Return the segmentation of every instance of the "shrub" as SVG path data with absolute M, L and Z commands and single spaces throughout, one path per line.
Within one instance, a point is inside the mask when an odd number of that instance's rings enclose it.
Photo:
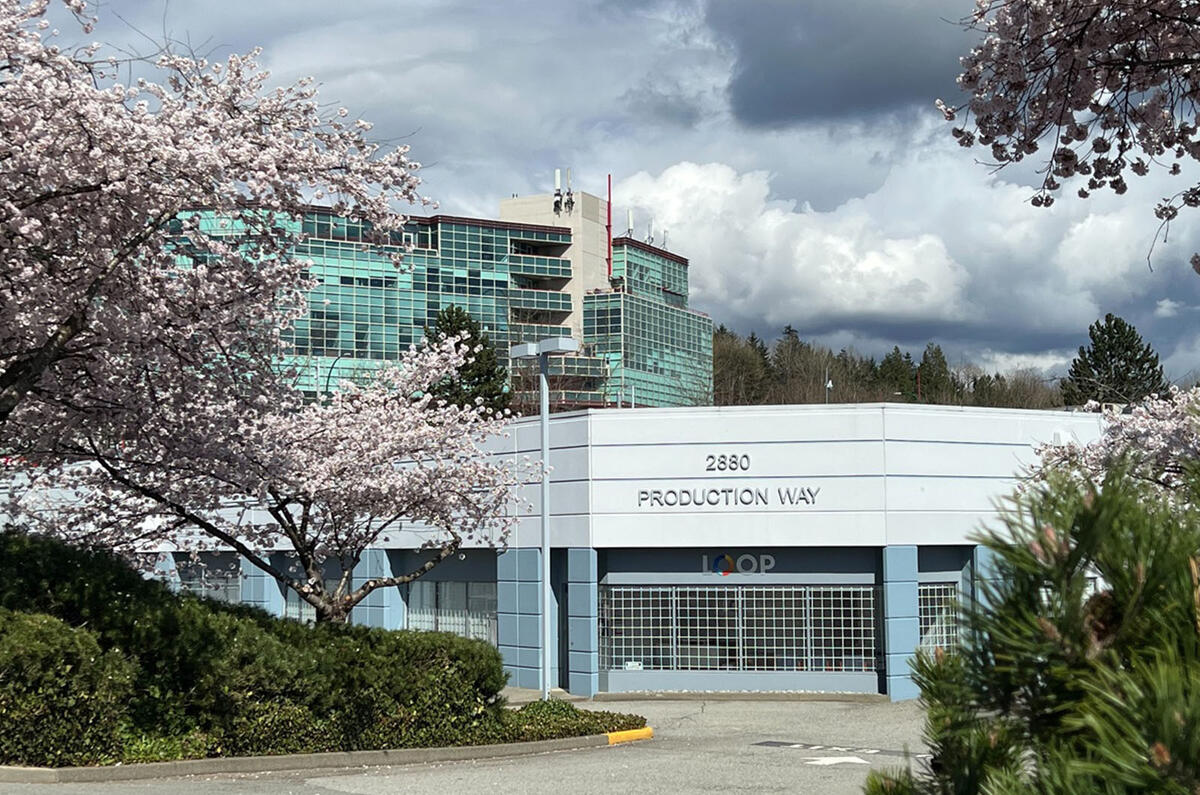
M 262 610 L 173 593 L 161 583 L 148 581 L 122 561 L 106 553 L 69 548 L 59 542 L 9 531 L 0 534 L 0 608 L 46 612 L 58 619 L 35 618 L 87 647 L 91 668 L 75 666 L 79 689 L 106 670 L 108 685 L 85 697 L 97 704 L 114 704 L 111 721 L 95 727 L 96 736 L 54 735 L 61 752 L 55 764 L 91 764 L 110 760 L 147 761 L 231 754 L 267 754 L 471 744 L 580 735 L 640 727 L 645 721 L 635 716 L 582 711 L 562 702 L 530 705 L 517 712 L 505 710 L 500 692 L 507 680 L 498 650 L 485 642 L 442 633 L 385 630 L 352 625 L 307 625 L 270 616 Z M 64 710 L 38 704 L 32 695 L 21 708 L 40 716 L 38 709 Z M 20 647 L 18 636 L 0 627 L 0 640 Z
M 0 742 L 0 762 L 7 764 L 54 766 L 87 764 L 115 760 L 121 751 L 120 726 L 127 716 L 126 706 L 133 678 L 133 667 L 116 652 L 102 652 L 94 634 L 45 615 L 26 615 L 0 609 Z
M 231 727 L 217 750 L 223 755 L 260 755 L 309 753 L 342 750 L 330 721 L 317 718 L 306 706 L 283 700 L 272 701 L 256 701 L 246 703 L 233 720 Z
M 172 735 L 126 732 L 122 736 L 121 762 L 127 764 L 202 758 L 219 754 L 221 749 L 220 738 L 198 730 L 192 730 L 184 734 Z
M 629 714 L 579 709 L 569 702 L 553 700 L 533 702 L 510 714 L 508 741 L 526 741 L 552 739 L 562 737 L 581 736 L 641 728 L 647 724 L 644 717 Z
M 474 731 L 498 721 L 502 706 L 499 694 L 506 681 L 498 651 L 488 644 L 443 633 L 385 630 L 352 625 L 309 626 L 271 616 L 261 610 L 173 593 L 161 583 L 149 581 L 111 554 L 68 547 L 55 540 L 10 531 L 0 534 L 0 606 L 48 612 L 73 625 L 94 631 L 102 649 L 126 651 L 138 660 L 136 696 L 131 700 L 131 738 L 183 737 L 196 730 L 207 736 L 228 738 L 263 715 L 247 717 L 253 703 L 287 704 L 308 710 L 313 719 L 326 722 L 343 748 L 426 746 L 469 742 Z M 138 740 L 139 753 L 158 754 L 151 740 Z

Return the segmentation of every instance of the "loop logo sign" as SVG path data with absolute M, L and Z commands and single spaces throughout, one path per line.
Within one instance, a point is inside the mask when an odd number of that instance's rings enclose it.
M 742 554 L 736 558 L 728 553 L 723 553 L 714 557 L 710 564 L 709 555 L 701 555 L 701 570 L 706 573 L 712 573 L 727 576 L 737 573 L 743 574 L 766 573 L 775 567 L 776 563 L 774 556 L 769 554 Z

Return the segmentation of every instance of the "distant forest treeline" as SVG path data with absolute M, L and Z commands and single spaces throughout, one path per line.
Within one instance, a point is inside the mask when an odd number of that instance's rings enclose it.
M 1002 373 L 988 373 L 972 363 L 951 367 L 939 345 L 929 342 L 919 360 L 895 347 L 878 362 L 847 348 L 835 353 L 831 349 L 799 339 L 797 332 L 790 326 L 770 345 L 754 334 L 743 337 L 721 325 L 714 333 L 713 350 L 714 404 L 719 405 L 741 405 L 818 403 L 826 401 L 826 373 L 833 385 L 829 392 L 829 402 L 845 403 L 882 401 L 1042 409 L 1063 406 L 1058 379 L 1048 379 L 1034 369 L 1017 369 Z

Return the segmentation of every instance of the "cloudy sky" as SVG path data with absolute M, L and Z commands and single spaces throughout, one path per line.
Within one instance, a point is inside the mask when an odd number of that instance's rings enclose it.
M 956 100 L 957 57 L 970 48 L 971 38 L 950 23 L 973 9 L 973 0 L 404 0 L 333 3 L 322 0 L 105 1 L 96 38 L 114 44 L 167 34 L 218 55 L 259 45 L 277 81 L 317 76 L 323 97 L 374 123 L 379 138 L 407 144 L 423 166 L 424 190 L 447 213 L 494 217 L 502 197 L 550 191 L 555 167 L 572 167 L 576 188 L 603 195 L 606 174 L 614 175 L 615 220 L 635 208 L 639 237 L 648 219 L 669 232 L 669 247 L 691 259 L 692 305 L 738 331 L 774 338 L 789 323 L 806 338 L 877 355 L 896 343 L 917 353 L 932 338 L 958 363 L 964 358 L 995 368 L 1030 365 L 1062 371 L 1095 319 L 1111 311 L 1134 323 L 1164 358 L 1170 377 L 1185 378 L 1200 370 L 1200 280 L 1186 263 L 1200 244 L 1198 220 L 1185 213 L 1146 263 L 1158 223 L 1151 212 L 1156 198 L 1178 191 L 1182 178 L 1152 177 L 1135 182 L 1125 197 L 1068 195 L 1047 210 L 1030 206 L 1032 174 L 990 171 L 954 143 L 932 100 Z

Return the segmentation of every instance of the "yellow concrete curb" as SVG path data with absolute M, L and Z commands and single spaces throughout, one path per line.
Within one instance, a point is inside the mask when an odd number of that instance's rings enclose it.
M 653 730 L 650 726 L 645 728 L 622 731 L 611 732 L 607 733 L 608 743 L 610 745 L 649 739 L 653 738 Z

